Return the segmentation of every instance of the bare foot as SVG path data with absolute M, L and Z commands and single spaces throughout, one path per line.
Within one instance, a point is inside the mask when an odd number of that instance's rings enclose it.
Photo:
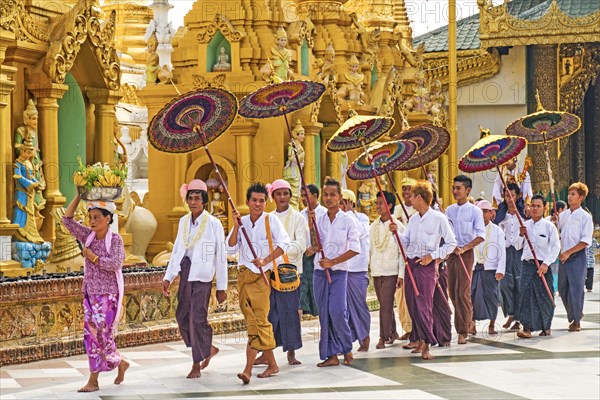
M 279 372 L 279 368 L 276 366 L 274 367 L 268 367 L 261 373 L 256 376 L 259 378 L 267 378 L 278 373 Z
M 417 343 L 415 342 L 410 342 L 407 344 L 402 346 L 403 349 L 407 349 L 408 350 L 417 348 Z
M 385 347 L 385 342 L 380 338 L 376 346 L 376 349 L 384 349 Z
M 242 379 L 243 384 L 249 384 L 250 382 L 250 377 L 246 375 L 243 373 L 238 373 L 237 376 L 241 381 Z
M 443 343 L 439 343 L 438 346 L 441 347 L 450 347 L 451 345 L 451 343 L 449 342 L 441 342 Z
M 323 362 L 317 364 L 318 367 L 322 367 L 335 366 L 339 365 L 339 359 L 336 357 L 338 356 L 332 356 Z
M 100 390 L 98 384 L 89 383 L 89 381 L 85 386 L 79 389 L 78 392 L 92 392 Z
M 546 329 L 548 330 L 544 330 L 538 335 L 541 336 L 551 336 L 551 329 Z
M 514 318 L 513 317 L 509 317 L 505 323 L 505 324 L 502 325 L 502 328 L 507 329 L 509 328 L 514 320 Z
M 470 327 L 469 328 L 468 333 L 475 336 L 477 333 L 476 325 L 474 321 L 471 321 Z
M 201 375 L 201 368 L 202 370 L 200 363 L 194 363 L 191 370 L 188 374 L 187 377 L 188 379 L 192 379 L 199 378 Z
M 467 344 L 467 341 L 465 335 L 459 334 L 458 339 L 458 344 Z
M 433 360 L 435 357 L 430 353 L 429 349 L 424 349 L 421 354 L 421 358 L 424 360 Z
M 491 335 L 496 335 L 498 333 L 495 329 L 494 325 L 489 325 L 488 330 L 488 334 Z
M 352 352 L 349 352 L 344 355 L 344 359 L 343 363 L 348 366 L 352 364 L 354 361 L 353 355 Z
M 521 326 L 519 322 L 517 320 L 512 326 L 511 328 L 510 326 L 510 331 L 519 331 Z
M 300 365 L 301 363 L 300 361 L 295 358 L 295 351 L 292 350 L 287 352 L 287 356 L 288 364 L 291 365 Z
M 360 352 L 366 352 L 369 350 L 370 340 L 370 336 L 367 336 L 362 342 L 360 346 L 357 351 Z
M 581 328 L 579 323 L 573 322 L 569 327 L 568 331 L 571 332 L 577 332 L 581 331 Z
M 525 331 L 521 331 L 517 332 L 517 336 L 520 338 L 523 338 L 527 339 L 532 337 L 532 335 L 530 331 L 528 330 L 523 330 Z
M 200 370 L 202 370 L 206 368 L 209 364 L 211 359 L 219 353 L 219 349 L 217 347 L 213 346 L 211 346 L 211 352 L 209 356 L 205 359 L 204 359 L 200 365 Z
M 254 363 L 254 365 L 268 365 L 268 363 L 267 359 L 263 353 L 262 355 L 257 358 Z
M 125 373 L 130 366 L 128 362 L 123 359 L 122 359 L 118 367 L 118 374 L 114 381 L 114 384 L 119 384 L 123 382 L 124 380 Z
M 408 340 L 410 336 L 410 333 L 412 332 L 407 332 L 405 333 L 400 337 L 397 339 L 402 341 L 404 340 Z M 389 344 L 391 344 L 390 342 Z

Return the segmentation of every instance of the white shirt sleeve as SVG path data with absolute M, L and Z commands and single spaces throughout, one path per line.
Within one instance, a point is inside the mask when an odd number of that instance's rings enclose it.
M 560 251 L 560 241 L 557 228 L 553 223 L 548 223 L 549 244 L 548 251 L 548 260 L 543 260 L 548 266 L 555 261 L 559 257 Z
M 216 290 L 227 290 L 228 280 L 228 268 L 226 256 L 224 231 L 219 221 L 214 221 L 213 226 L 214 237 L 216 245 L 216 253 L 214 259 L 214 265 L 216 277 Z
M 438 245 L 437 250 L 430 254 L 435 259 L 439 258 L 443 260 L 447 258 L 454 250 L 456 248 L 457 244 L 456 238 L 450 226 L 449 222 L 447 218 L 443 217 L 444 218 L 440 218 L 440 235 L 444 240 L 444 245 L 442 246 Z M 485 230 L 484 232 L 484 238 L 485 236 Z
M 297 218 L 296 223 L 294 227 L 294 233 L 295 241 L 290 238 L 290 242 L 287 247 L 286 252 L 290 262 L 295 264 L 302 261 L 302 257 L 307 248 L 308 244 L 307 240 L 309 235 L 308 229 L 308 225 L 304 217 L 301 216 Z
M 503 201 L 502 184 L 501 178 L 500 177 L 498 173 L 496 173 L 496 176 L 493 189 L 493 197 L 496 201 L 498 205 Z
M 475 213 L 474 218 L 474 220 L 475 238 L 479 237 L 485 240 L 485 226 L 483 218 L 483 214 L 482 210 L 477 207 L 476 207 L 474 208 L 473 208 Z
M 593 228 L 593 221 L 591 217 L 587 212 L 583 211 L 585 213 L 585 217 L 583 218 L 582 225 L 582 237 L 580 241 L 586 243 L 589 247 L 592 243 L 594 226 Z
M 360 241 L 360 236 L 358 228 L 357 223 L 354 218 L 347 218 L 348 223 L 347 238 L 348 246 L 348 250 L 352 250 L 358 254 L 360 254 L 361 250 Z
M 499 256 L 498 265 L 496 272 L 497 273 L 505 274 L 506 264 L 506 243 L 503 230 L 495 226 L 496 229 L 497 245 L 499 247 L 498 252 Z
M 167 280 L 171 283 L 176 278 L 180 271 L 180 266 L 177 262 L 173 262 L 175 258 L 172 256 L 179 254 L 184 251 L 183 246 L 182 231 L 184 217 L 179 222 L 178 231 L 173 248 L 169 262 L 163 280 Z

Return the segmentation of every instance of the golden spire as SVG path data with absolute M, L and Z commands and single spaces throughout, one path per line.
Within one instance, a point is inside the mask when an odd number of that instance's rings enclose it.
M 284 28 L 280 25 L 277 32 L 276 37 L 276 39 L 286 38 L 287 40 L 287 34 Z

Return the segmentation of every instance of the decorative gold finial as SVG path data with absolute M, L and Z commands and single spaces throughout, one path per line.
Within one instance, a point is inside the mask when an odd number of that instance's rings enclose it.
M 491 133 L 491 132 L 489 128 L 485 129 L 480 125 L 479 124 L 480 134 L 480 139 L 482 139 L 490 135 Z
M 540 95 L 539 96 L 539 91 L 540 90 L 536 89 L 536 93 L 535 97 L 537 102 L 537 112 L 544 111 L 546 111 L 545 110 L 541 102 Z
M 277 32 L 276 37 L 276 39 L 286 38 L 287 40 L 287 33 L 283 27 L 283 26 L 280 25 Z
M 354 53 L 353 53 L 349 61 L 349 65 L 358 65 L 360 64 L 359 61 Z
M 155 30 L 150 36 L 148 39 L 147 44 L 147 45 L 158 46 L 158 41 L 157 37 L 156 32 Z

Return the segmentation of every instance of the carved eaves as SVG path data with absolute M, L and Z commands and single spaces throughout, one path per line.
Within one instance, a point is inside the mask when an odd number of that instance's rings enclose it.
M 458 75 L 458 85 L 463 86 L 487 80 L 497 74 L 500 70 L 500 56 L 497 49 L 493 48 L 488 51 L 479 49 L 475 50 L 458 51 L 458 61 L 457 65 Z M 427 81 L 432 82 L 439 79 L 444 86 L 448 86 L 449 78 L 448 56 L 447 52 L 437 52 L 433 53 L 424 53 L 425 72 Z
M 0 3 L 0 28 L 7 30 L 16 34 L 16 40 L 37 44 L 42 44 L 46 45 L 48 41 L 48 34 L 38 27 L 27 10 L 22 0 L 2 0 Z
M 555 0 L 550 5 L 545 14 L 537 19 L 521 19 L 513 16 L 508 12 L 506 3 L 494 7 L 490 0 L 478 0 L 480 11 L 480 34 L 481 48 L 485 48 L 497 46 L 514 46 L 523 45 L 596 42 L 600 41 L 600 11 L 579 17 L 573 17 L 566 14 L 561 10 Z
M 44 71 L 54 83 L 64 83 L 67 72 L 72 68 L 83 43 L 88 40 L 101 70 L 107 87 L 112 90 L 118 90 L 120 85 L 120 65 L 115 46 L 116 13 L 114 9 L 105 21 L 101 21 L 102 11 L 92 2 L 81 0 L 73 9 L 59 18 L 53 25 L 50 35 L 50 47 L 43 64 Z
M 209 42 L 219 30 L 229 42 L 239 42 L 246 36 L 244 32 L 235 28 L 226 16 L 221 14 L 216 14 L 215 19 L 211 22 L 202 23 L 198 25 L 200 31 L 197 36 L 198 42 L 204 44 Z

